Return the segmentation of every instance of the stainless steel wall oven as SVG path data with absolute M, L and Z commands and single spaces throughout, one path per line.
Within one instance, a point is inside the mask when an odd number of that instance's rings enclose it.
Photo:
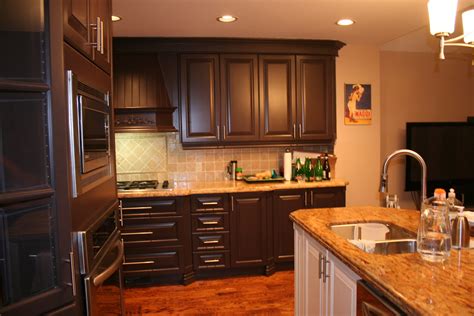
M 123 298 L 123 279 L 122 274 L 123 252 L 123 244 L 120 237 L 120 232 L 118 222 L 118 202 L 114 206 L 83 231 L 74 232 L 74 239 L 77 244 L 79 261 L 79 265 L 85 299 L 85 309 L 88 315 L 96 316 L 101 315 L 123 315 L 124 311 Z
M 73 184 L 73 196 L 76 197 L 82 193 L 84 187 L 106 176 L 110 176 L 111 172 L 111 162 L 110 153 L 111 147 L 109 91 L 100 91 L 84 82 L 70 70 L 67 71 L 68 81 L 68 103 L 70 147 Z

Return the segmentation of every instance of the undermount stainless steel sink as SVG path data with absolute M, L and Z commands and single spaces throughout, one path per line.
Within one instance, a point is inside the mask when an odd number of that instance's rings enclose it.
M 411 253 L 416 252 L 416 234 L 396 225 L 389 223 L 367 222 L 369 223 L 354 223 L 330 225 L 331 230 L 340 236 L 346 239 L 362 250 L 368 253 L 383 254 L 388 254 Z

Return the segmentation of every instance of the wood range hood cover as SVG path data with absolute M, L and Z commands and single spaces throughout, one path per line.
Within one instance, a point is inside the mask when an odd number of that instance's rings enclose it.
M 166 56 L 161 56 L 156 53 L 121 53 L 114 56 L 114 88 L 113 101 L 115 116 L 115 130 L 121 132 L 172 132 L 177 131 L 173 124 L 173 112 L 177 109 L 170 100 L 170 92 L 173 87 L 173 74 L 167 72 L 165 67 L 160 66 L 166 62 Z

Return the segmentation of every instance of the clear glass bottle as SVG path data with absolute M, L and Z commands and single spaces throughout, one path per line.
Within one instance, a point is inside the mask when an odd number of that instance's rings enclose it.
M 423 259 L 432 262 L 441 262 L 445 260 L 449 257 L 451 248 L 451 229 L 448 212 L 448 207 L 446 199 L 446 192 L 442 189 L 436 189 L 433 197 L 430 198 L 423 201 L 420 217 L 420 221 L 417 238 L 417 250 Z

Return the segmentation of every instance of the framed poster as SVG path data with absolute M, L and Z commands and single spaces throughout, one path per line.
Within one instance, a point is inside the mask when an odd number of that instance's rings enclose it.
M 371 124 L 372 117 L 371 100 L 371 84 L 361 84 L 357 83 L 355 84 L 345 84 L 344 103 L 345 101 L 344 120 L 345 125 L 367 125 Z

